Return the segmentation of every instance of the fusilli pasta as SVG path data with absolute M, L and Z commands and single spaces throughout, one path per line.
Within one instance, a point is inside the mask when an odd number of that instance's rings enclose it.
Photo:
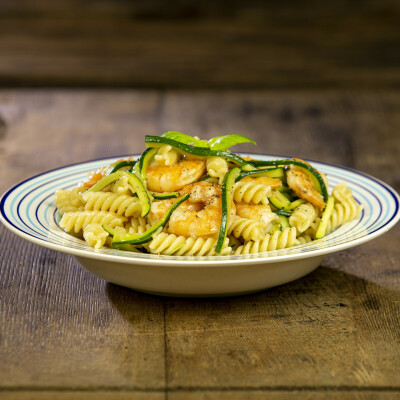
M 233 197 L 236 202 L 243 202 L 255 204 L 269 204 L 268 197 L 271 197 L 272 191 L 270 186 L 253 182 L 240 182 L 235 183 L 233 191 Z
M 169 145 L 165 145 L 160 147 L 156 155 L 155 156 L 155 160 L 158 164 L 168 166 L 175 164 L 178 160 L 178 152 L 175 150 Z
M 73 232 L 77 233 L 81 231 L 89 224 L 93 223 L 97 223 L 103 225 L 108 225 L 113 228 L 117 226 L 123 226 L 123 224 L 127 219 L 126 217 L 120 216 L 116 214 L 104 211 L 77 211 L 75 212 L 68 212 L 63 215 L 60 221 L 60 226 L 67 232 Z
M 261 223 L 255 220 L 235 216 L 232 221 L 231 225 L 228 229 L 228 233 L 232 235 L 237 238 L 241 237 L 245 240 L 258 240 L 262 238 L 265 234 L 265 226 Z
M 86 225 L 83 230 L 83 236 L 87 243 L 91 246 L 97 249 L 101 248 L 106 242 L 107 236 L 108 238 L 108 233 L 104 230 L 101 224 L 95 223 L 91 223 L 87 225 Z
M 83 189 L 79 187 L 71 190 L 60 190 L 55 193 L 55 202 L 59 212 L 61 216 L 62 215 L 67 212 L 82 211 L 84 207 L 84 203 L 80 200 L 80 196 L 83 191 Z
M 238 247 L 234 252 L 235 255 L 244 254 L 258 253 L 277 250 L 283 249 L 295 246 L 299 244 L 299 242 L 296 238 L 296 228 L 287 228 L 282 231 L 275 231 L 272 235 L 268 234 L 263 238 L 258 240 L 246 242 L 244 245 Z
M 154 238 L 148 247 L 151 253 L 168 255 L 203 256 L 225 255 L 230 253 L 232 249 L 229 246 L 229 239 L 226 239 L 221 254 L 216 254 L 215 250 L 216 240 L 211 238 L 206 239 L 202 238 L 186 238 L 182 236 L 177 236 L 173 234 L 168 234 L 163 232 L 153 237 Z
M 159 149 L 145 152 L 138 161 L 130 158 L 100 168 L 72 190 L 58 190 L 55 195 L 55 202 L 61 217 L 59 224 L 61 228 L 82 238 L 92 247 L 99 248 L 104 246 L 131 251 L 180 256 L 199 256 L 249 254 L 284 249 L 298 245 L 305 245 L 344 224 L 358 217 L 362 208 L 355 199 L 350 189 L 343 183 L 336 185 L 329 196 L 326 177 L 306 162 L 298 159 L 258 161 L 237 156 L 228 150 L 229 145 L 251 141 L 241 135 L 225 135 L 206 141 L 173 131 L 145 142 L 147 146 Z
M 208 157 L 206 163 L 207 172 L 209 176 L 217 178 L 220 185 L 223 181 L 225 176 L 228 171 L 228 164 L 226 160 L 224 158 L 220 157 Z
M 307 203 L 299 206 L 294 210 L 292 214 L 289 218 L 289 222 L 291 226 L 296 228 L 298 233 L 299 234 L 307 230 L 316 217 L 316 212 L 314 207 L 311 203 Z
M 109 192 L 88 192 L 85 197 L 86 198 L 86 202 L 84 207 L 85 211 L 107 211 L 128 217 L 135 216 L 139 216 L 141 212 L 141 207 L 139 199 L 137 197 L 129 196 L 125 194 L 120 194 Z
M 125 228 L 129 234 L 140 233 L 144 233 L 149 226 L 146 218 L 138 217 L 134 218 L 133 216 L 124 226 Z

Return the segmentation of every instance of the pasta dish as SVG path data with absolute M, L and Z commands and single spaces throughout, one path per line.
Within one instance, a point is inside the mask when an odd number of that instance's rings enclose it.
M 238 143 L 255 142 L 243 135 L 229 135 L 217 137 L 207 141 L 177 132 L 168 132 L 160 136 L 146 136 L 145 141 L 147 148 L 140 157 L 123 159 L 94 171 L 83 181 L 71 190 L 58 190 L 55 195 L 55 202 L 61 218 L 59 224 L 64 231 L 82 238 L 93 248 L 106 247 L 136 252 L 182 256 L 196 256 L 233 255 L 259 253 L 302 245 L 322 238 L 342 225 L 358 217 L 362 207 L 356 201 L 350 189 L 343 182 L 337 185 L 328 193 L 328 178 L 307 162 L 297 158 L 262 161 L 237 155 L 227 149 Z

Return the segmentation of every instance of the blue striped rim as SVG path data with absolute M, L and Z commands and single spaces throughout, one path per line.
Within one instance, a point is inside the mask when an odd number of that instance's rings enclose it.
M 71 188 L 84 178 L 86 174 L 102 166 L 128 156 L 120 156 L 89 161 L 51 170 L 25 180 L 7 191 L 0 200 L 0 215 L 6 223 L 22 233 L 33 238 L 37 238 L 45 242 L 51 242 L 64 246 L 78 247 L 84 249 L 88 248 L 84 242 L 69 235 L 56 228 L 54 212 L 55 208 L 52 199 L 55 191 L 60 189 Z M 371 235 L 376 232 L 385 230 L 388 225 L 398 218 L 399 210 L 399 198 L 397 194 L 391 187 L 379 180 L 364 173 L 359 172 L 346 167 L 338 167 L 327 163 L 313 162 L 314 166 L 329 175 L 330 187 L 341 181 L 348 183 L 353 192 L 357 202 L 364 205 L 364 209 L 358 220 L 350 224 L 352 229 L 343 227 L 329 235 L 324 241 L 317 241 L 290 249 L 285 249 L 285 254 L 291 251 L 296 252 L 311 251 L 323 247 L 332 247 L 344 242 L 348 242 L 358 237 Z M 277 159 L 286 157 L 253 155 L 265 159 Z

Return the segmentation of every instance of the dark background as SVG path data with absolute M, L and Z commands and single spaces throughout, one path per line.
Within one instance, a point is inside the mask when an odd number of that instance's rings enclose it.
M 400 87 L 400 0 L 270 1 L 253 0 L 245 1 L 174 1 L 152 0 L 145 1 L 111 0 L 88 1 L 74 0 L 0 0 L 0 87 L 117 87 L 160 88 L 305 89 L 338 88 L 371 89 Z

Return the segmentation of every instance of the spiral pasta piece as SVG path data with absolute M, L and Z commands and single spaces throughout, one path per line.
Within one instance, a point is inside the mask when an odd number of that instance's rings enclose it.
M 236 238 L 242 237 L 246 240 L 258 240 L 264 237 L 266 227 L 262 223 L 258 221 L 240 217 L 235 215 L 228 229 L 228 234 L 232 234 Z
M 296 238 L 296 228 L 292 227 L 293 228 L 287 228 L 282 231 L 277 231 L 272 234 L 273 235 L 267 234 L 263 239 L 254 241 L 249 241 L 243 245 L 234 250 L 234 255 L 258 253 L 277 250 L 283 249 L 295 246 L 299 244 L 299 242 Z
M 132 216 L 136 216 L 140 215 L 141 211 L 141 207 L 139 199 L 135 197 L 124 194 L 120 194 L 109 192 L 89 192 L 85 195 L 87 200 L 85 204 L 84 211 L 108 211 L 114 213 L 118 215 L 123 215 L 128 217 Z
M 161 165 L 168 166 L 175 164 L 178 160 L 178 152 L 169 145 L 164 145 L 159 148 L 159 149 L 157 153 L 154 158 L 157 163 Z
M 128 177 L 127 176 L 123 176 L 115 182 L 114 183 L 111 187 L 111 191 L 114 193 L 121 195 L 130 195 L 135 192 L 134 190 L 129 183 Z
M 98 249 L 102 247 L 106 242 L 107 236 L 108 238 L 108 233 L 104 230 L 101 224 L 95 223 L 89 223 L 83 230 L 83 236 L 85 240 L 90 246 L 95 248 Z
M 313 240 L 311 236 L 307 234 L 303 234 L 299 236 L 297 236 L 297 240 L 299 241 L 299 244 L 306 244 L 312 241 Z
M 334 207 L 332 214 L 328 222 L 326 230 L 326 234 L 330 233 L 342 225 L 351 221 L 357 218 L 362 210 L 362 206 L 357 204 L 353 197 L 347 201 L 341 203 L 337 202 Z M 317 217 L 311 224 L 305 233 L 309 235 L 314 239 L 321 220 L 321 217 Z
M 77 233 L 81 231 L 89 224 L 93 223 L 97 223 L 103 225 L 105 224 L 113 228 L 117 226 L 122 226 L 127 219 L 126 217 L 120 216 L 116 214 L 104 211 L 78 211 L 74 212 L 69 212 L 64 214 L 60 221 L 60 226 L 67 232 L 73 232 Z
M 359 206 L 353 198 L 352 198 L 347 201 L 335 204 L 334 209 L 327 225 L 326 234 L 331 232 L 340 226 L 353 220 L 358 217 L 362 209 L 362 206 Z
M 139 217 L 136 218 L 132 217 L 124 226 L 126 230 L 129 234 L 142 233 L 144 233 L 150 226 L 148 222 L 147 218 Z
M 233 191 L 233 198 L 235 202 L 243 202 L 255 204 L 269 204 L 268 198 L 272 195 L 271 187 L 267 185 L 249 181 L 245 182 L 240 180 L 239 182 L 235 183 Z
M 224 158 L 220 157 L 208 157 L 206 163 L 206 167 L 208 175 L 212 177 L 218 178 L 219 185 L 220 183 L 221 185 L 223 181 L 225 176 L 228 171 L 228 163 Z
M 55 194 L 55 203 L 61 216 L 67 212 L 82 211 L 84 207 L 84 203 L 80 200 L 80 196 L 84 188 L 78 187 L 71 190 L 58 190 Z
M 333 188 L 332 193 L 333 197 L 334 197 L 336 202 L 343 203 L 349 201 L 352 199 L 355 201 L 352 195 L 352 193 L 351 189 L 347 187 L 346 183 L 343 182 L 338 184 Z
M 216 239 L 210 238 L 206 239 L 202 238 L 186 238 L 183 236 L 177 236 L 173 234 L 168 234 L 164 232 L 154 236 L 152 241 L 148 247 L 149 251 L 154 254 L 189 256 L 203 256 L 226 255 L 230 253 L 232 249 L 229 246 L 229 239 L 225 240 L 221 253 L 219 254 L 215 252 Z
M 295 208 L 292 214 L 289 218 L 289 222 L 290 226 L 295 227 L 298 233 L 299 234 L 307 230 L 316 217 L 316 212 L 314 206 L 310 203 L 305 203 Z

